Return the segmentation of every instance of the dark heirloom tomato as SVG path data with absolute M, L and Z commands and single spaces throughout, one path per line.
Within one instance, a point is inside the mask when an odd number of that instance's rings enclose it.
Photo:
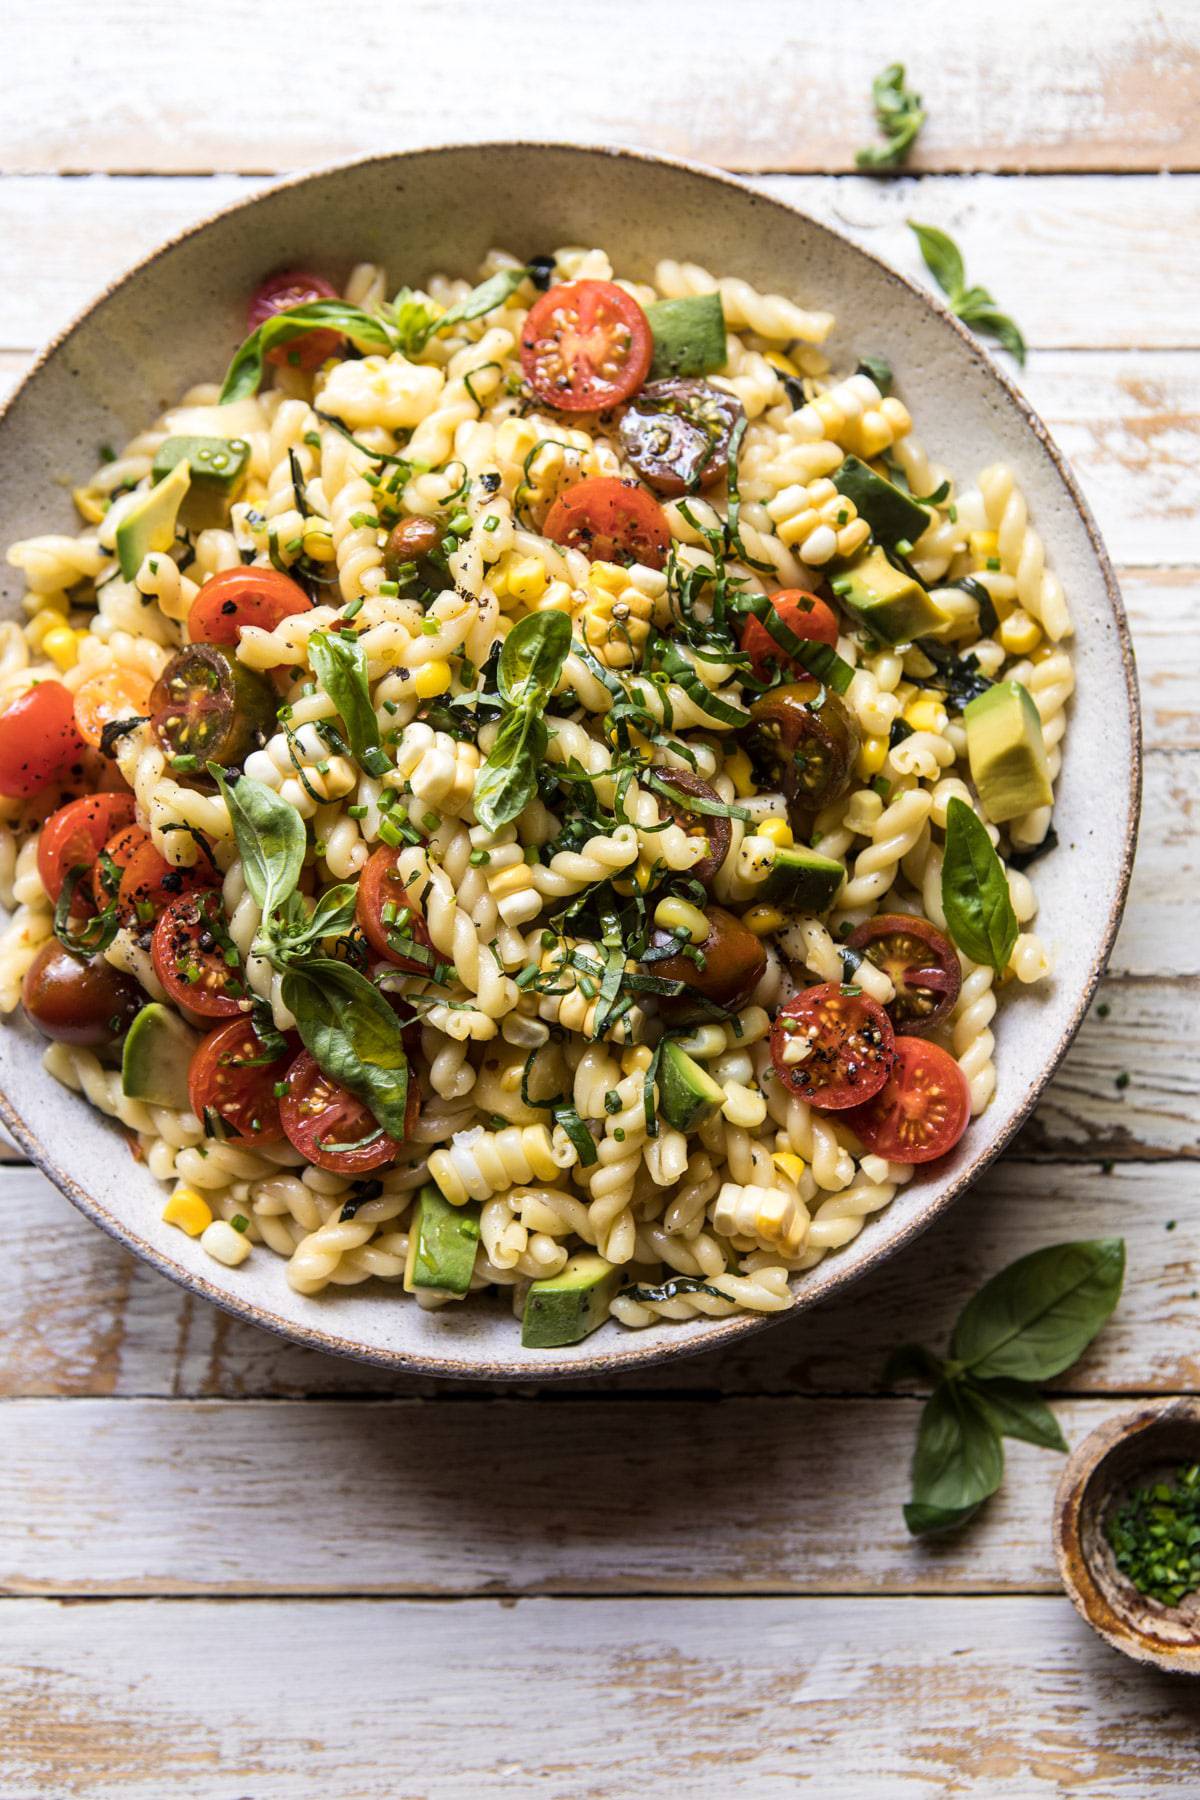
M 393 580 L 399 579 L 407 565 L 422 562 L 440 547 L 442 536 L 441 527 L 433 520 L 417 514 L 405 518 L 392 528 L 387 539 L 384 552 L 385 573 Z
M 766 968 L 766 954 L 762 941 L 747 929 L 738 918 L 721 907 L 712 906 L 705 909 L 710 931 L 703 944 L 683 948 L 676 954 L 645 964 L 648 975 L 683 982 L 689 991 L 679 995 L 657 997 L 662 1014 L 680 1022 L 706 1016 L 706 1008 L 695 1005 L 694 995 L 732 1011 L 746 1003 Z M 669 932 L 657 927 L 651 932 L 650 945 L 655 950 L 678 940 Z
M 573 412 L 597 411 L 613 407 L 639 389 L 648 374 L 653 354 L 653 339 L 649 322 L 639 303 L 612 281 L 584 280 L 553 286 L 537 300 L 528 313 L 521 337 L 521 359 L 524 375 L 537 396 L 553 408 Z
M 305 1050 L 293 1063 L 285 1076 L 286 1090 L 280 1099 L 280 1116 L 285 1136 L 308 1161 L 337 1174 L 360 1175 L 394 1160 L 399 1144 L 382 1128 L 363 1101 L 320 1069 L 314 1058 Z M 405 1120 L 406 1136 L 414 1127 L 419 1106 L 419 1090 L 410 1072 Z
M 43 680 L 13 701 L 0 716 L 0 795 L 22 799 L 40 792 L 65 774 L 82 757 L 85 747 L 76 727 L 72 695 L 62 683 Z
M 132 823 L 136 814 L 133 794 L 103 793 L 79 798 L 60 808 L 44 824 L 39 839 L 37 857 L 40 878 L 51 902 L 57 902 L 68 873 L 75 868 L 91 869 L 105 843 L 120 829 Z
M 829 605 L 818 597 L 802 590 L 783 590 L 771 596 L 771 605 L 782 621 L 797 638 L 836 648 L 839 632 L 837 617 Z M 803 668 L 776 641 L 761 621 L 752 616 L 746 619 L 742 629 L 740 649 L 751 657 L 753 671 L 761 680 L 769 677 L 773 666 L 786 667 L 803 675 Z
M 620 439 L 624 454 L 643 479 L 661 495 L 675 496 L 713 485 L 726 475 L 732 434 L 745 415 L 738 398 L 698 378 L 674 377 L 647 384 L 634 398 L 621 416 Z
M 276 1088 L 294 1051 L 289 1049 L 280 1057 L 270 1058 L 248 1018 L 242 1017 L 215 1028 L 202 1039 L 192 1057 L 188 1081 L 191 1110 L 203 1121 L 210 1111 L 220 1119 L 230 1136 L 275 1141 L 282 1135 Z
M 203 775 L 205 761 L 212 760 L 228 766 L 240 763 L 273 727 L 277 717 L 276 699 L 266 678 L 242 665 L 227 646 L 198 642 L 178 652 L 165 667 L 149 698 L 154 731 L 168 756 L 194 756 L 197 760 L 196 773 Z
M 203 584 L 188 616 L 188 639 L 194 644 L 237 645 L 243 627 L 252 626 L 271 632 L 284 618 L 311 610 L 312 604 L 307 594 L 293 579 L 273 568 L 253 566 L 220 571 Z
M 708 854 L 686 871 L 687 875 L 707 885 L 714 879 L 731 847 L 732 829 L 729 817 L 722 814 L 711 815 L 688 809 L 685 799 L 675 802 L 656 785 L 654 790 L 660 813 L 666 812 L 690 838 L 707 840 Z M 669 783 L 676 793 L 721 805 L 720 797 L 710 784 L 689 770 L 660 768 L 655 772 L 662 782 Z
M 664 566 L 670 544 L 670 529 L 665 515 L 655 500 L 635 482 L 607 476 L 589 478 L 566 490 L 551 506 L 544 525 L 544 536 L 567 547 L 580 549 L 592 561 L 607 561 L 627 565 L 634 561 L 659 570 Z
M 961 987 L 961 965 L 950 940 L 925 919 L 903 914 L 876 915 L 859 926 L 849 940 L 849 948 L 859 951 L 890 977 L 897 992 L 886 1008 L 897 1030 L 924 1032 L 943 1020 L 952 1011 Z
M 101 954 L 87 959 L 69 952 L 53 938 L 43 946 L 28 969 L 22 983 L 22 1003 L 27 1016 L 38 1030 L 51 1039 L 85 1047 L 101 1047 L 121 1038 L 146 999 L 136 981 L 111 966 Z
M 795 1095 L 820 1110 L 840 1110 L 852 1107 L 878 1092 L 887 1080 L 894 1057 L 894 1033 L 885 1011 L 868 997 L 834 982 L 809 987 L 782 1006 L 772 1028 L 770 1044 L 774 1067 L 782 1083 Z
M 247 323 L 251 331 L 276 314 L 315 300 L 337 297 L 337 291 L 324 277 L 305 270 L 289 270 L 279 272 L 263 281 L 254 292 L 247 311 Z M 269 362 L 312 370 L 341 349 L 341 334 L 327 329 L 317 329 L 268 350 L 265 358 Z
M 220 894 L 214 891 L 189 893 L 172 902 L 159 917 L 153 931 L 151 955 L 154 972 L 172 1000 L 205 1018 L 229 1018 L 245 1014 L 248 996 L 241 975 L 240 960 L 230 938 Z
M 869 1150 L 896 1163 L 924 1163 L 945 1154 L 962 1138 L 970 1119 L 971 1101 L 969 1084 L 958 1063 L 947 1052 L 921 1038 L 902 1036 L 895 1040 L 895 1063 L 884 1087 L 867 1103 L 844 1114 L 844 1122 Z
M 838 798 L 847 788 L 860 743 L 857 725 L 839 696 L 817 679 L 809 678 L 770 690 L 751 705 L 749 725 L 741 733 L 752 760 L 770 783 L 779 783 L 788 799 L 799 806 L 816 810 Z
M 393 946 L 407 938 L 420 948 L 433 954 L 433 943 L 417 904 L 403 885 L 397 867 L 399 851 L 382 845 L 372 853 L 362 872 L 356 897 L 356 920 L 375 953 L 395 966 L 413 973 L 429 973 L 430 960 L 406 955 Z

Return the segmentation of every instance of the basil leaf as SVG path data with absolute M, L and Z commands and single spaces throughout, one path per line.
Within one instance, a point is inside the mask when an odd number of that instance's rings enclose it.
M 229 365 L 219 397 L 219 404 L 226 404 L 256 393 L 262 379 L 265 356 L 268 351 L 317 329 L 333 329 L 345 335 L 359 350 L 389 352 L 394 346 L 392 335 L 380 320 L 339 299 L 320 299 L 292 307 L 265 320 L 241 345 Z
M 887 142 L 880 146 L 871 146 L 858 151 L 855 159 L 857 167 L 865 169 L 893 169 L 903 161 L 925 122 L 926 115 L 919 95 L 905 87 L 905 68 L 898 63 L 887 66 L 872 82 L 872 92 L 876 121 Z
M 1056 1418 L 1044 1401 L 1022 1383 L 1000 1380 L 990 1380 L 984 1385 L 971 1384 L 971 1390 L 990 1418 L 994 1428 L 1001 1435 L 1065 1453 L 1069 1448 Z
M 476 287 L 460 303 L 439 314 L 427 303 L 416 299 L 411 289 L 402 289 L 389 311 L 394 327 L 398 345 L 406 355 L 414 355 L 423 350 L 431 338 L 452 325 L 473 320 L 501 305 L 517 289 L 531 272 L 526 266 L 501 271 Z
M 366 651 L 356 638 L 337 633 L 316 632 L 308 640 L 309 661 L 323 688 L 336 707 L 345 725 L 354 758 L 369 775 L 380 778 L 392 767 L 382 747 L 379 725 L 370 697 Z
M 949 933 L 958 947 L 976 963 L 992 966 L 998 976 L 1005 970 L 1019 931 L 1002 864 L 983 825 L 970 806 L 956 796 L 949 801 L 941 885 L 942 901 Z
M 595 1141 L 573 1105 L 564 1103 L 556 1106 L 553 1112 L 554 1123 L 561 1126 L 576 1149 L 580 1166 L 590 1166 L 598 1161 L 598 1152 Z
M 529 615 L 518 623 L 504 640 L 498 666 L 499 693 L 510 707 L 544 707 L 553 694 L 571 645 L 571 625 L 566 613 L 550 610 Z
M 944 232 L 937 228 L 920 224 L 910 218 L 907 222 L 917 239 L 925 265 L 952 304 L 961 297 L 965 288 L 965 269 L 961 253 L 952 239 Z
M 872 380 L 883 396 L 890 394 L 894 380 L 893 368 L 888 359 L 878 354 L 869 354 L 862 357 L 856 367 L 856 373 L 865 375 Z
M 115 898 L 99 913 L 86 917 L 77 931 L 71 926 L 72 908 L 79 885 L 89 877 L 90 871 L 86 866 L 80 865 L 71 868 L 66 876 L 55 907 L 53 925 L 54 935 L 67 950 L 77 955 L 90 957 L 105 951 L 112 943 L 121 927 Z
M 1121 1238 L 1072 1242 L 1051 1246 L 1018 1260 L 989 1281 L 963 1310 L 956 1325 L 951 1346 L 952 1357 L 976 1379 L 997 1377 L 1036 1382 L 1049 1379 L 1074 1363 L 1112 1313 L 1122 1289 L 1126 1250 Z
M 1026 360 L 1027 347 L 1020 329 L 1010 317 L 999 310 L 985 292 L 981 299 L 961 303 L 956 310 L 958 316 L 977 331 L 992 336 L 1023 366 Z
M 476 777 L 474 792 L 474 808 L 478 822 L 493 831 L 515 819 L 536 793 L 537 769 L 545 757 L 548 738 L 546 723 L 532 712 L 513 711 L 504 719 L 492 750 Z
M 910 219 L 907 223 L 916 236 L 926 265 L 945 294 L 950 311 L 979 332 L 992 336 L 1023 365 L 1026 357 L 1026 345 L 1022 334 L 1013 320 L 1001 312 L 987 289 L 977 285 L 968 287 L 961 253 L 951 238 L 936 228 L 921 225 Z
M 268 928 L 269 954 L 276 967 L 283 967 L 296 957 L 301 957 L 325 938 L 339 936 L 348 931 L 354 923 L 357 891 L 355 884 L 341 883 L 327 890 L 320 898 L 310 916 L 298 894 L 291 894 L 281 917 L 277 915 Z
M 408 1066 L 400 1023 L 390 1005 L 369 980 L 345 964 L 328 958 L 315 958 L 286 970 L 281 988 L 284 1003 L 294 1015 L 302 1042 L 326 1075 L 339 1082 L 364 1102 L 382 1128 L 398 1141 L 404 1140 L 408 1084 Z
M 913 1535 L 947 1529 L 965 1522 L 1000 1485 L 1004 1464 L 1002 1441 L 973 1393 L 951 1382 L 943 1382 L 924 1404 L 912 1469 L 913 1501 L 903 1509 L 906 1523 Z
M 296 888 L 306 849 L 306 827 L 298 812 L 267 785 L 244 775 L 232 787 L 221 764 L 208 762 L 208 772 L 217 783 L 228 809 L 248 891 L 266 919 Z

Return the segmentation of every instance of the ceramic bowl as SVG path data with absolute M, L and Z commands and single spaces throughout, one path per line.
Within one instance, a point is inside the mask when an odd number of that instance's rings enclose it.
M 966 481 L 998 458 L 1013 463 L 1073 610 L 1078 687 L 1055 817 L 1061 846 L 1038 864 L 1039 926 L 1057 958 L 1057 975 L 1042 991 L 1009 991 L 1002 1007 L 996 1097 L 950 1158 L 913 1183 L 847 1247 L 795 1281 L 797 1307 L 810 1307 L 881 1263 L 935 1220 L 1012 1139 L 1067 1049 L 1106 963 L 1124 902 L 1135 838 L 1141 769 L 1135 675 L 1121 601 L 1108 559 L 1073 478 L 1042 424 L 973 338 L 928 294 L 826 226 L 724 175 L 645 154 L 547 144 L 493 143 L 385 155 L 286 182 L 216 215 L 163 246 L 105 292 L 43 356 L 0 416 L 0 542 L 54 529 L 75 530 L 68 489 L 91 472 L 100 443 L 125 441 L 193 382 L 218 378 L 243 332 L 246 296 L 266 271 L 307 264 L 338 278 L 364 257 L 383 263 L 397 286 L 439 269 L 468 274 L 495 243 L 525 256 L 565 243 L 603 244 L 624 273 L 647 279 L 660 256 L 689 259 L 837 313 L 834 365 L 846 370 L 868 350 L 890 358 L 922 440 Z M 23 1148 L 82 1211 L 162 1272 L 241 1317 L 309 1345 L 404 1370 L 487 1379 L 596 1375 L 732 1342 L 768 1322 L 751 1316 L 629 1331 L 610 1324 L 578 1346 L 549 1353 L 524 1351 L 507 1305 L 489 1299 L 425 1313 L 381 1284 L 302 1298 L 289 1290 L 282 1261 L 263 1251 L 230 1272 L 161 1220 L 162 1190 L 135 1164 L 113 1126 L 43 1074 L 40 1044 L 20 1022 L 0 1032 L 3 1116 Z M 15 572 L 0 568 L 0 604 L 11 617 L 21 599 Z

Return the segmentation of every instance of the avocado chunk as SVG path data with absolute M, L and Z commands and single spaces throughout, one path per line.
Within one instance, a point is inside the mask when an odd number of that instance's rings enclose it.
M 848 454 L 831 479 L 841 493 L 853 502 L 859 516 L 866 520 L 876 538 L 886 544 L 915 543 L 928 526 L 931 514 L 896 485 L 873 472 L 861 459 Z
M 596 1252 L 579 1252 L 570 1258 L 558 1275 L 532 1282 L 527 1292 L 522 1327 L 522 1343 L 524 1347 L 549 1348 L 579 1342 L 603 1324 L 621 1281 L 621 1271 Z
M 789 906 L 808 913 L 822 913 L 831 906 L 845 875 L 844 865 L 839 860 L 828 858 L 804 845 L 777 848 L 771 869 L 757 892 L 763 901 Z
M 190 487 L 190 467 L 186 460 L 176 464 L 169 474 L 138 499 L 117 524 L 115 536 L 117 555 L 122 574 L 128 581 L 133 579 L 146 555 L 154 552 L 169 553 L 175 541 L 176 523 L 180 507 Z
M 725 1097 L 723 1089 L 698 1062 L 681 1049 L 673 1039 L 663 1041 L 658 1074 L 659 1105 L 662 1115 L 671 1126 L 685 1132 L 696 1129 L 722 1105 Z
M 181 462 L 188 462 L 193 484 L 215 486 L 229 495 L 242 483 L 249 460 L 250 446 L 246 439 L 197 436 L 171 436 L 163 441 L 155 455 L 151 471 L 155 483 L 162 481 Z
M 830 582 L 833 592 L 861 623 L 879 639 L 892 644 L 907 643 L 934 632 L 947 622 L 947 616 L 919 583 L 889 562 L 882 548 L 876 545 L 861 549 Z
M 128 1097 L 183 1111 L 189 1110 L 188 1073 L 193 1054 L 200 1041 L 200 1036 L 164 1004 L 150 1001 L 137 1013 L 125 1038 L 122 1061 L 122 1092 Z
M 655 380 L 671 376 L 702 376 L 722 368 L 726 361 L 725 319 L 720 294 L 712 293 L 656 302 L 645 308 L 654 339 L 653 358 L 648 379 Z
M 1019 681 L 1009 680 L 995 684 L 969 702 L 963 710 L 971 775 L 984 813 L 993 823 L 1000 824 L 1052 803 L 1052 792 L 1041 719 L 1030 693 Z
M 430 1183 L 419 1191 L 409 1227 L 409 1242 L 403 1285 L 407 1292 L 432 1292 L 461 1297 L 467 1293 L 474 1269 L 480 1233 L 480 1207 L 473 1204 L 454 1206 Z

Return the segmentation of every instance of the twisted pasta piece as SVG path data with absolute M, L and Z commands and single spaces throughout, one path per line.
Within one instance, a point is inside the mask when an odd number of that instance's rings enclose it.
M 993 970 L 963 958 L 963 979 L 951 1026 L 954 1052 L 970 1087 L 972 1116 L 977 1116 L 985 1109 L 995 1090 L 996 1074 L 993 1058 L 995 1041 L 991 1026 L 996 1010 Z
M 727 325 L 734 328 L 746 326 L 760 337 L 786 342 L 795 339 L 811 344 L 823 343 L 835 323 L 832 313 L 806 311 L 783 296 L 761 293 L 744 280 L 733 277 L 717 279 L 698 264 L 663 259 L 655 267 L 655 286 L 667 299 L 699 294 L 720 293 Z
M 522 1128 L 515 1126 L 492 1132 L 479 1127 L 455 1134 L 449 1147 L 435 1150 L 429 1158 L 429 1174 L 449 1202 L 460 1206 L 470 1199 L 483 1201 L 510 1187 L 535 1181 L 553 1180 L 559 1172 L 576 1164 L 577 1152 L 561 1126 L 551 1132 L 545 1125 Z

